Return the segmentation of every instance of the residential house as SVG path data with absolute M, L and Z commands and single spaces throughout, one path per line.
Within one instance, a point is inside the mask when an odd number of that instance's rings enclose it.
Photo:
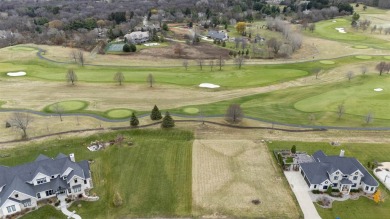
M 352 157 L 344 157 L 344 152 L 342 149 L 339 156 L 328 156 L 320 150 L 311 155 L 315 161 L 306 163 L 301 163 L 299 169 L 310 190 L 326 191 L 330 185 L 334 189 L 338 189 L 341 193 L 347 194 L 352 190 L 362 189 L 366 193 L 372 194 L 376 191 L 379 185 L 377 181 L 374 178 L 358 160 Z
M 207 36 L 207 37 L 212 39 L 221 41 L 225 41 L 229 39 L 229 37 L 227 33 L 228 32 L 223 31 L 219 31 L 209 30 Z
M 135 44 L 145 43 L 145 42 L 149 41 L 149 32 L 145 31 L 146 32 L 136 31 L 125 35 L 124 38 L 125 38 L 127 42 Z
M 43 155 L 39 155 L 34 162 L 24 164 L 12 167 L 0 166 L 0 217 L 5 217 L 29 208 L 35 208 L 38 201 L 54 197 L 60 194 L 71 196 L 77 196 L 81 194 L 85 194 L 85 190 L 92 188 L 92 182 L 89 164 L 87 160 L 76 162 L 74 154 L 67 156 L 63 154 L 59 154 L 53 159 Z

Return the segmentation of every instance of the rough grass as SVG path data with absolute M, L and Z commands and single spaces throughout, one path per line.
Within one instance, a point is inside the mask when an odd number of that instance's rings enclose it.
M 318 150 L 322 150 L 329 155 L 338 155 L 341 149 L 345 150 L 345 156 L 349 156 L 357 158 L 365 167 L 368 161 L 372 162 L 375 160 L 381 162 L 389 161 L 390 147 L 386 144 L 360 144 L 344 143 L 340 146 L 335 147 L 326 142 L 321 143 L 317 142 L 282 142 L 278 141 L 268 145 L 270 151 L 277 149 L 290 149 L 292 145 L 296 145 L 298 151 L 305 151 L 311 154 Z M 381 184 L 381 191 L 383 196 L 386 197 L 385 202 L 378 204 L 368 198 L 362 197 L 357 200 L 350 200 L 342 202 L 333 202 L 333 207 L 330 209 L 326 209 L 316 206 L 319 213 L 322 218 L 327 219 L 338 218 L 336 217 L 345 218 L 363 219 L 370 218 L 377 219 L 386 218 L 390 213 L 390 208 L 389 191 L 388 193 Z
M 288 189 L 283 183 L 280 173 L 276 168 L 270 155 L 267 150 L 265 145 L 248 140 L 196 140 L 193 146 L 193 190 L 194 210 L 196 215 L 213 215 L 244 218 L 251 217 L 278 218 L 298 218 L 299 212 Z M 251 201 L 259 198 L 262 204 L 254 205 Z M 270 193 L 270 188 L 272 188 L 272 196 Z
M 102 218 L 151 217 L 155 216 L 164 217 L 178 217 L 191 215 L 192 205 L 191 187 L 192 143 L 193 136 L 191 132 L 175 130 L 139 130 L 116 132 L 66 140 L 49 141 L 38 144 L 33 144 L 1 151 L 5 154 L 11 154 L 10 158 L 1 158 L 0 163 L 4 165 L 14 165 L 34 160 L 41 153 L 53 157 L 60 152 L 66 154 L 75 153 L 77 160 L 90 159 L 94 161 L 91 165 L 92 173 L 95 187 L 92 192 L 97 194 L 101 199 L 96 202 L 81 202 L 82 208 L 74 206 L 69 210 L 75 210 L 83 218 Z M 97 140 L 113 140 L 118 134 L 122 134 L 126 138 L 122 146 L 114 145 L 105 150 L 97 152 L 91 152 L 86 149 L 89 142 Z M 122 195 L 123 206 L 115 208 L 112 203 L 113 195 L 117 191 Z M 29 218 L 40 218 L 42 211 L 30 213 Z M 130 147 L 125 143 L 131 141 L 135 144 Z
M 131 115 L 133 111 L 126 109 L 114 109 L 112 110 L 111 110 L 107 112 L 106 113 L 107 116 L 111 118 L 125 118 L 131 116 Z
M 353 46 L 353 48 L 360 49 L 365 49 L 370 48 L 368 46 L 360 45 L 357 45 Z

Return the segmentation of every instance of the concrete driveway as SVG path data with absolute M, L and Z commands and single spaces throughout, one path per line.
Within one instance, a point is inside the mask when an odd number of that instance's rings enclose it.
M 306 183 L 300 173 L 295 171 L 285 171 L 284 173 L 289 183 L 291 188 L 295 195 L 302 210 L 304 214 L 304 218 L 307 219 L 321 219 L 313 203 L 309 194 L 309 189 Z

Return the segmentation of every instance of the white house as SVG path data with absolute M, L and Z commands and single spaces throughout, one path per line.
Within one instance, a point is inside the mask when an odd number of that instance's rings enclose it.
M 224 30 L 220 31 L 209 30 L 207 36 L 207 37 L 212 39 L 221 41 L 225 41 L 229 39 L 229 37 L 227 33 L 228 32 L 222 31 Z
M 21 211 L 27 208 L 32 208 L 36 207 L 38 201 L 54 197 L 59 194 L 65 194 L 68 196 L 77 196 L 80 194 L 84 194 L 86 189 L 92 188 L 92 182 L 89 164 L 86 160 L 78 162 L 75 161 L 74 153 L 67 156 L 63 154 L 59 154 L 56 158 L 52 159 L 44 155 L 39 155 L 34 162 L 12 167 L 0 166 L 0 217 L 4 217 Z
M 326 191 L 330 185 L 333 189 L 337 189 L 344 194 L 348 194 L 351 190 L 361 189 L 366 193 L 372 194 L 376 191 L 379 184 L 357 159 L 350 157 L 344 157 L 344 151 L 342 150 L 339 156 L 328 156 L 320 150 L 313 154 L 314 161 L 312 162 L 300 164 L 300 171 L 310 189 L 313 190 Z
M 124 37 L 126 38 L 127 42 L 129 42 L 135 44 L 145 43 L 145 42 L 149 41 L 149 32 L 146 32 L 136 31 L 125 35 Z

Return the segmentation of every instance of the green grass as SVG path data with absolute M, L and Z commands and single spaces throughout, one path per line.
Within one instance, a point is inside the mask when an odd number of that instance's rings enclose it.
M 355 56 L 356 58 L 366 60 L 372 59 L 372 56 L 362 55 L 358 56 Z
M 305 124 L 320 125 L 370 127 L 375 126 L 388 126 L 390 121 L 388 110 L 390 106 L 389 100 L 390 96 L 390 77 L 387 75 L 380 76 L 376 74 L 365 77 L 361 76 L 353 78 L 351 82 L 345 81 L 327 85 L 315 86 L 298 87 L 266 93 L 253 95 L 209 104 L 192 106 L 185 106 L 200 108 L 205 115 L 223 115 L 230 104 L 235 103 L 240 103 L 245 115 L 270 121 L 294 124 Z M 341 119 L 338 119 L 337 112 L 337 106 L 344 103 L 345 113 Z M 373 123 L 367 125 L 364 120 L 365 116 L 370 112 L 374 114 L 374 119 Z M 379 87 L 384 88 L 383 92 L 375 92 L 374 89 Z M 182 108 L 177 110 L 169 110 L 173 112 L 183 112 Z M 316 117 L 312 122 L 308 117 L 312 115 Z
M 11 154 L 11 157 L 0 159 L 0 164 L 11 166 L 34 160 L 41 153 L 54 158 L 60 152 L 66 154 L 75 153 L 76 160 L 90 159 L 94 161 L 91 165 L 94 185 L 92 192 L 97 194 L 101 198 L 96 202 L 81 202 L 82 207 L 78 208 L 77 203 L 69 209 L 74 210 L 83 218 L 103 219 L 116 218 L 139 217 L 175 217 L 190 216 L 192 211 L 192 191 L 191 187 L 192 177 L 192 145 L 193 135 L 190 131 L 171 130 L 136 130 L 108 133 L 90 136 L 85 138 L 78 138 L 63 140 L 56 140 L 27 145 L 11 149 L 4 149 L 0 153 Z M 102 151 L 94 152 L 87 151 L 86 147 L 91 141 L 100 140 L 113 140 L 119 134 L 123 134 L 125 142 L 131 141 L 135 144 L 130 147 L 125 143 L 121 146 L 112 146 Z M 113 207 L 113 193 L 119 191 L 123 200 L 123 205 L 117 208 Z M 28 218 L 41 218 L 42 211 L 31 212 Z
M 198 108 L 191 107 L 187 107 L 189 108 L 185 108 L 184 107 L 183 112 L 190 114 L 196 114 L 200 111 L 199 110 Z
M 106 114 L 108 117 L 116 119 L 114 118 L 125 118 L 131 116 L 132 112 L 131 110 L 125 109 L 114 109 L 107 111 Z
M 390 56 L 384 56 L 384 59 L 390 60 Z
M 370 47 L 366 46 L 360 45 L 357 45 L 353 46 L 353 48 L 360 49 L 366 49 Z
M 345 150 L 345 156 L 356 157 L 365 167 L 368 161 L 372 162 L 375 160 L 381 162 L 389 162 L 390 147 L 386 144 L 360 144 L 344 143 L 340 146 L 335 147 L 330 145 L 329 143 L 321 142 L 285 142 L 275 141 L 268 145 L 270 151 L 277 149 L 290 149 L 293 145 L 297 145 L 297 151 L 305 151 L 309 154 L 313 154 L 316 150 L 323 150 L 328 155 L 338 155 L 341 149 Z M 326 209 L 316 206 L 317 209 L 320 215 L 323 219 L 330 219 L 338 217 L 343 218 L 366 219 L 368 218 L 373 219 L 379 219 L 386 218 L 390 213 L 390 200 L 388 199 L 390 194 L 381 186 L 382 194 L 388 198 L 383 203 L 377 205 L 374 201 L 364 197 L 362 197 L 357 200 L 350 200 L 342 202 L 333 202 L 333 207 L 330 209 Z
M 79 111 L 84 109 L 88 107 L 89 103 L 85 101 L 74 100 L 70 100 L 68 101 L 63 101 L 56 103 L 50 105 L 45 107 L 44 110 L 46 112 L 56 112 L 56 104 L 65 112 L 70 112 Z
M 47 205 L 42 207 L 37 210 L 36 210 L 31 213 L 26 214 L 25 216 L 21 217 L 21 219 L 37 219 L 35 218 L 44 219 L 66 219 L 67 217 L 60 211 L 56 209 L 52 206 Z
M 319 62 L 322 64 L 328 65 L 332 65 L 336 63 L 333 61 L 327 60 L 323 60 Z
M 369 31 L 364 32 L 352 30 L 350 17 L 350 15 L 349 17 L 333 19 L 317 22 L 315 31 L 313 33 L 306 31 L 305 33 L 311 36 L 323 38 L 342 42 L 354 45 L 355 46 L 365 46 L 380 49 L 390 49 L 390 42 L 385 40 L 380 39 L 369 33 Z M 345 28 L 347 33 L 340 33 L 334 28 Z M 337 22 L 332 22 L 335 20 Z

